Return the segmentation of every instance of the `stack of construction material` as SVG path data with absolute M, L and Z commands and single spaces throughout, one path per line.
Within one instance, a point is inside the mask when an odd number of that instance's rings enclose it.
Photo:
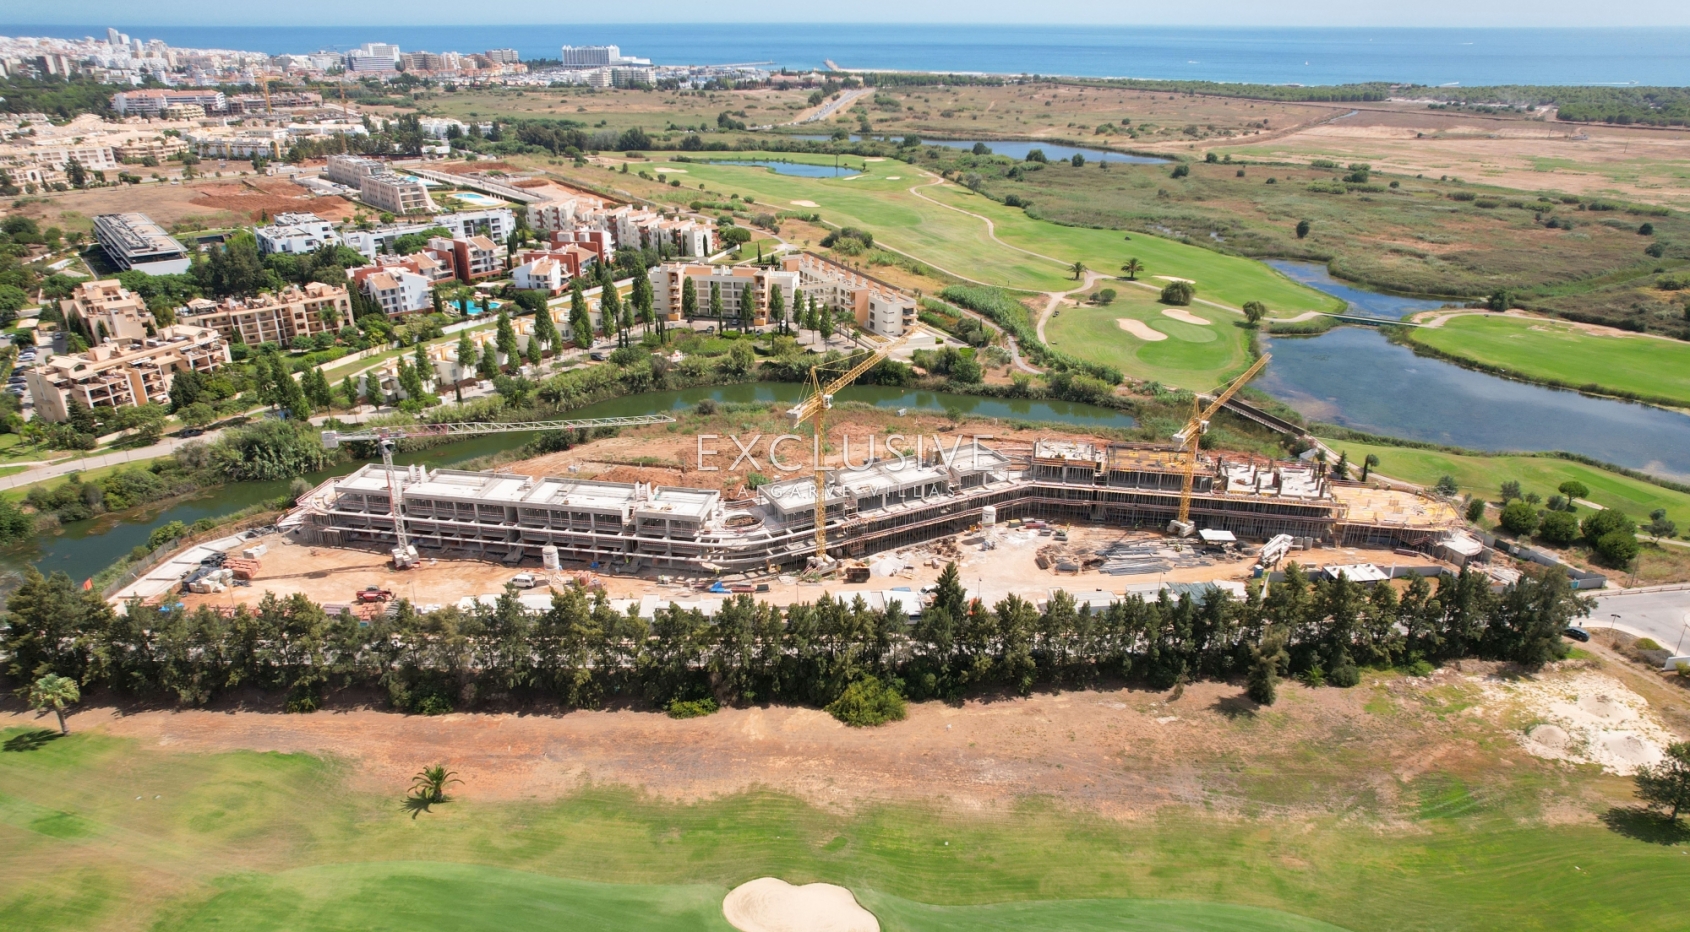
M 249 581 L 255 578 L 261 569 L 261 564 L 258 559 L 238 558 L 227 558 L 224 563 L 224 568 L 231 571 L 235 579 L 245 580 Z
M 1100 549 L 1096 553 L 1105 561 L 1099 568 L 1101 572 L 1111 575 L 1137 575 L 1163 573 L 1171 568 L 1171 563 L 1160 554 L 1163 545 L 1157 541 L 1138 541 L 1134 542 L 1119 542 Z
M 187 587 L 190 592 L 204 594 L 215 593 L 225 591 L 233 577 L 230 570 L 226 568 L 218 569 L 209 567 L 193 573 L 187 580 Z

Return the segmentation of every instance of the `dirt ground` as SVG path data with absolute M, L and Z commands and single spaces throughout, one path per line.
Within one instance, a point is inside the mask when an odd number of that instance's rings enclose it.
M 1583 195 L 1612 194 L 1650 203 L 1681 205 L 1690 199 L 1690 131 L 1563 122 L 1425 109 L 1424 103 L 1367 104 L 1330 113 L 1330 118 L 1308 122 L 1266 141 L 1248 138 L 1216 148 L 1241 156 L 1303 162 L 1316 158 L 1366 161 L 1380 173 L 1442 175 L 1529 191 L 1554 191 Z
M 1531 710 L 1494 699 L 1491 684 L 1516 682 L 1488 665 L 1467 661 L 1422 678 L 1370 674 L 1360 687 L 1346 690 L 1283 683 L 1278 704 L 1265 710 L 1246 701 L 1238 684 L 1199 682 L 1177 695 L 1125 687 L 911 705 L 908 720 L 873 729 L 849 729 L 819 710 L 784 707 L 731 709 L 689 721 L 628 709 L 557 714 L 548 709 L 419 717 L 336 703 L 313 715 L 284 715 L 232 706 L 204 711 L 123 711 L 95 706 L 72 715 L 72 729 L 134 738 L 164 751 L 211 752 L 238 749 L 329 754 L 348 760 L 355 784 L 374 792 L 398 792 L 420 760 L 441 759 L 462 776 L 464 794 L 486 799 L 552 799 L 590 784 L 631 784 L 664 799 L 696 800 L 761 788 L 788 793 L 840 812 L 881 801 L 925 800 L 964 810 L 991 810 L 1034 796 L 1119 819 L 1142 817 L 1170 804 L 1294 816 L 1375 807 L 1388 814 L 1419 775 L 1434 771 L 1474 783 L 1510 778 L 1526 766 L 1570 774 L 1566 764 L 1537 761 L 1523 743 L 1536 721 Z M 1598 677 L 1680 735 L 1690 726 L 1687 695 L 1591 644 L 1595 659 L 1567 662 L 1536 677 L 1550 686 Z M 1586 782 L 1569 797 L 1566 781 L 1552 777 L 1543 784 L 1548 818 L 1591 819 L 1577 795 L 1605 785 Z M 18 711 L 0 724 L 27 724 L 31 714 Z M 1629 794 L 1629 781 L 1620 781 L 1612 792 Z
M 287 179 L 250 176 L 246 177 L 204 178 L 180 185 L 158 184 L 131 185 L 55 193 L 31 200 L 21 212 L 64 229 L 91 231 L 93 215 L 117 212 L 142 212 L 168 229 L 214 229 L 253 223 L 283 212 L 309 212 L 330 220 L 344 220 L 354 214 L 355 206 L 341 197 L 313 196 Z
M 755 597 L 777 605 L 816 601 L 825 593 L 837 598 L 901 587 L 915 589 L 936 582 L 946 561 L 956 559 L 965 587 L 992 604 L 1013 593 L 1029 599 L 1046 600 L 1054 587 L 1080 593 L 1099 589 L 1119 594 L 1129 587 L 1162 582 L 1246 581 L 1254 564 L 1251 558 L 1232 556 L 1199 559 L 1187 551 L 1168 572 L 1120 577 L 1097 572 L 1061 573 L 1037 567 L 1036 556 L 1053 539 L 1002 527 L 989 534 L 997 548 L 989 551 L 961 541 L 981 536 L 966 534 L 875 555 L 871 561 L 892 557 L 910 567 L 892 576 L 873 576 L 867 583 L 851 584 L 836 579 L 813 583 L 782 575 L 757 577 L 771 588 Z M 301 593 L 318 603 L 347 603 L 363 588 L 376 586 L 419 605 L 451 605 L 466 597 L 498 594 L 519 568 L 492 561 L 426 560 L 415 571 L 395 572 L 384 552 L 305 546 L 282 534 L 253 541 L 268 546 L 253 584 L 213 594 L 183 594 L 182 601 L 190 607 L 256 605 L 266 592 Z M 612 599 L 636 599 L 654 593 L 686 608 L 717 597 L 698 592 L 691 584 L 709 582 L 709 575 L 673 576 L 670 583 L 659 582 L 655 572 L 632 576 L 597 574 L 584 565 L 566 563 L 554 583 L 560 587 L 579 577 L 603 588 Z M 1292 555 L 1307 565 L 1374 563 L 1385 567 L 1404 560 L 1387 549 L 1330 548 Z M 1162 539 L 1160 534 L 1083 526 L 1069 527 L 1071 551 L 1080 551 L 1122 541 Z M 520 570 L 535 571 L 529 560 Z

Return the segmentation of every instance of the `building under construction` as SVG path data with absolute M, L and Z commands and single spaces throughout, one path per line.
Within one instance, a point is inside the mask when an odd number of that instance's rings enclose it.
M 395 544 L 393 497 L 397 493 L 408 539 L 423 553 L 502 560 L 547 559 L 595 563 L 612 570 L 743 571 L 800 563 L 814 553 L 815 483 L 808 476 L 763 485 L 750 500 L 728 501 L 717 490 L 414 467 L 388 470 L 369 464 L 351 475 L 330 481 L 306 496 L 288 523 L 299 526 L 306 542 L 319 545 L 389 548 Z M 1010 456 L 984 446 L 874 461 L 829 473 L 824 494 L 831 554 L 857 556 L 946 536 L 994 520 L 1027 515 L 1128 527 L 1165 528 L 1178 512 L 1184 468 L 1176 451 L 1152 446 L 1040 442 L 1026 455 Z M 1455 510 L 1445 502 L 1402 491 L 1381 490 L 1323 478 L 1317 466 L 1239 455 L 1200 456 L 1193 485 L 1190 514 L 1196 525 L 1261 540 L 1280 533 L 1335 544 L 1359 544 L 1429 549 L 1460 524 Z

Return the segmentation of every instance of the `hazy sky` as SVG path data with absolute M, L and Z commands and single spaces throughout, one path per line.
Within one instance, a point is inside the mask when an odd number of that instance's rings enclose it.
M 157 0 L 140 6 L 132 0 L 9 0 L 0 22 L 94 25 L 106 23 L 169 25 L 291 25 L 392 24 L 401 18 L 410 25 L 464 24 L 688 22 L 892 22 L 1073 23 L 1224 26 L 1257 25 L 1298 26 L 1690 26 L 1690 3 L 1683 0 L 1637 0 L 1615 5 L 1576 0 L 1425 0 L 1411 4 L 1358 3 L 1353 0 L 1292 0 L 1269 4 L 1254 0 L 1197 0 L 1191 3 L 1170 3 L 1165 0 L 1050 0 L 1032 5 L 1022 0 L 858 0 L 845 4 L 708 5 L 691 0 L 649 0 L 636 4 L 565 4 L 550 0 L 502 0 L 496 4 L 466 5 L 460 0 L 407 0 L 376 3 L 339 0 L 291 0 L 285 3 L 214 3 L 207 0 Z

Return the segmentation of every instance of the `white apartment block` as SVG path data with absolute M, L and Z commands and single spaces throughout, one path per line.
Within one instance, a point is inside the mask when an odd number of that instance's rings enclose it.
M 72 397 L 92 408 L 138 406 L 151 402 L 168 403 L 168 391 L 176 373 L 188 369 L 200 372 L 210 372 L 229 362 L 228 346 L 215 330 L 180 324 L 160 329 L 156 337 L 127 343 L 105 343 L 80 354 L 55 356 L 42 365 L 26 370 L 26 380 L 35 408 L 35 416 L 55 423 L 67 420 Z
M 115 170 L 121 167 L 110 145 L 87 143 L 34 145 L 27 150 L 34 165 L 62 172 L 73 160 L 89 171 Z
M 322 174 L 331 182 L 355 189 L 359 189 L 365 177 L 387 171 L 386 163 L 354 155 L 336 154 L 328 156 L 327 165 Z
M 513 286 L 520 290 L 541 290 L 553 295 L 559 294 L 572 278 L 562 263 L 550 257 L 541 257 L 519 266 L 512 273 Z
M 504 242 L 515 228 L 515 213 L 507 208 L 493 208 L 484 210 L 459 212 L 438 215 L 432 225 L 444 227 L 449 230 L 454 238 L 465 238 L 478 235 L 486 237 L 498 242 Z
M 273 225 L 254 228 L 253 232 L 261 255 L 284 254 L 294 255 L 313 252 L 325 245 L 333 244 L 337 245 L 342 242 L 332 223 L 309 213 L 284 213 L 276 215 Z
M 361 284 L 364 294 L 376 301 L 390 318 L 432 309 L 431 283 L 428 278 L 402 267 L 395 266 L 386 268 L 364 277 Z
M 157 136 L 144 139 L 134 139 L 112 145 L 112 154 L 120 163 L 133 164 L 139 163 L 148 158 L 161 162 L 173 156 L 186 151 L 188 145 L 178 137 Z
M 189 134 L 185 137 L 194 147 L 197 155 L 203 158 L 234 159 L 249 159 L 257 155 L 273 160 L 283 156 L 292 138 L 286 129 L 268 130 L 242 130 L 231 134 L 210 132 Z
M 361 180 L 360 195 L 364 202 L 378 209 L 398 215 L 403 215 L 433 211 L 437 208 L 430 198 L 426 186 L 420 182 L 392 172 L 384 172 L 379 174 L 367 175 Z
M 224 111 L 227 107 L 227 99 L 224 93 L 213 88 L 185 88 L 139 89 L 120 92 L 113 95 L 111 102 L 114 110 L 121 116 L 137 115 L 144 116 L 158 116 L 172 106 L 199 106 L 203 113 Z
M 649 275 L 654 291 L 654 311 L 669 321 L 681 321 L 683 310 L 683 281 L 692 280 L 697 303 L 696 316 L 709 319 L 711 286 L 715 285 L 720 291 L 723 321 L 739 321 L 742 304 L 751 302 L 753 324 L 759 327 L 768 323 L 767 308 L 771 285 L 779 285 L 788 309 L 800 277 L 796 271 L 763 269 L 747 266 L 718 266 L 678 263 L 666 263 L 651 270 Z
M 227 340 L 255 346 L 269 341 L 286 347 L 298 336 L 313 337 L 322 332 L 334 330 L 351 320 L 350 299 L 346 288 L 314 282 L 302 286 L 291 286 L 277 293 L 263 293 L 247 299 L 229 298 L 220 303 L 205 299 L 192 300 L 178 313 L 178 319 L 185 324 L 214 330 Z
M 837 312 L 850 315 L 860 328 L 888 337 L 901 336 L 917 323 L 916 301 L 893 286 L 822 258 L 803 253 L 785 258 L 783 268 L 799 277 L 798 286 L 806 296 Z

